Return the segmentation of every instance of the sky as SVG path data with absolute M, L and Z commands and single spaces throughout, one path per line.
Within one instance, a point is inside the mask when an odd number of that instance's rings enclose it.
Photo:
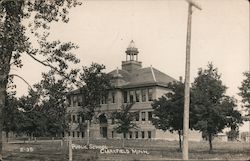
M 184 77 L 185 67 L 186 34 L 187 30 L 187 13 L 188 5 L 185 0 L 98 0 L 86 0 L 81 6 L 71 10 L 69 16 L 70 20 L 68 24 L 56 23 L 51 24 L 50 37 L 51 40 L 72 41 L 80 47 L 74 52 L 81 61 L 78 67 L 89 65 L 93 62 L 103 64 L 107 67 L 107 72 L 117 68 L 121 68 L 121 61 L 126 60 L 125 51 L 131 40 L 135 40 L 135 44 L 139 51 L 139 59 L 144 67 L 152 66 L 178 80 L 180 76 Z M 197 75 L 198 68 L 206 68 L 208 62 L 213 62 L 214 66 L 218 68 L 223 83 L 228 87 L 227 94 L 240 100 L 238 87 L 240 86 L 243 79 L 243 72 L 248 71 L 250 58 L 249 57 L 249 4 L 247 0 L 195 0 L 202 7 L 202 11 L 193 8 L 192 25 L 191 50 L 191 83 Z M 23 61 L 24 65 L 22 69 L 13 69 L 13 73 L 17 73 L 26 79 L 31 84 L 38 82 L 41 78 L 41 72 L 47 69 L 39 64 L 34 62 L 29 58 L 24 56 Z M 17 95 L 20 96 L 27 93 L 27 85 L 16 78 L 17 90 Z

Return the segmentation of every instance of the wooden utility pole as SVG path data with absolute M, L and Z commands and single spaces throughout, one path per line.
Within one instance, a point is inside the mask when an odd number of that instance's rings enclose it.
M 249 139 L 249 143 L 250 141 L 250 107 L 248 111 L 249 127 L 249 133 L 248 135 Z M 250 41 L 249 44 L 249 71 L 248 71 L 250 74 Z M 248 0 L 249 4 L 249 18 L 250 16 L 250 0 Z M 250 27 L 249 29 L 249 37 L 250 35 Z
M 74 160 L 72 158 L 73 155 L 72 150 L 72 139 L 73 138 L 69 137 L 69 142 L 68 146 L 69 150 L 69 161 L 70 161 Z
M 187 29 L 186 48 L 186 57 L 185 76 L 185 92 L 184 105 L 183 124 L 183 147 L 182 152 L 183 156 L 183 160 L 188 160 L 188 151 L 189 127 L 189 115 L 190 97 L 190 58 L 191 40 L 191 31 L 192 13 L 192 8 L 193 6 L 200 10 L 201 10 L 201 6 L 200 8 L 197 4 L 190 0 L 187 0 L 188 4 L 188 16 Z

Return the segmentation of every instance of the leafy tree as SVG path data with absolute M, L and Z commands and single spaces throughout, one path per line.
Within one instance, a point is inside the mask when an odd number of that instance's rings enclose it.
M 89 125 L 95 114 L 97 108 L 100 108 L 100 102 L 102 98 L 107 96 L 108 95 L 108 91 L 112 89 L 111 86 L 111 77 L 103 71 L 105 67 L 106 66 L 95 63 L 92 63 L 90 67 L 84 66 L 80 75 L 80 80 L 84 82 L 84 85 L 80 88 L 80 92 L 83 96 L 83 100 L 82 111 L 80 114 L 87 122 L 88 141 L 89 143 Z
M 12 128 L 11 131 L 18 133 L 25 133 L 30 136 L 56 136 L 64 132 L 67 128 L 66 120 L 65 118 L 67 105 L 66 104 L 66 93 L 72 88 L 68 87 L 71 82 L 64 78 L 60 79 L 56 79 L 55 75 L 53 71 L 49 71 L 48 73 L 42 73 L 42 80 L 38 83 L 34 85 L 34 88 L 30 89 L 28 96 L 24 96 L 19 99 L 13 98 L 6 101 L 8 104 L 11 100 L 15 100 L 15 102 L 12 101 L 9 107 L 12 111 L 8 110 L 8 116 L 5 121 L 7 123 L 10 125 L 17 125 L 16 129 Z M 11 126 L 5 125 L 6 128 Z M 19 119 L 15 121 L 15 119 Z
M 131 108 L 133 107 L 134 103 L 130 104 L 124 105 L 121 106 L 121 110 L 113 112 L 112 115 L 112 119 L 114 119 L 114 124 L 115 122 L 116 126 L 114 129 L 117 133 L 122 133 L 123 135 L 123 142 L 122 147 L 124 147 L 125 137 L 126 139 L 126 134 L 130 132 L 133 128 L 134 129 L 138 128 L 135 122 L 136 116 L 138 112 L 131 112 Z
M 25 96 L 21 97 L 18 101 L 19 114 L 20 116 L 18 122 L 19 120 L 18 126 L 17 133 L 23 133 L 27 134 L 30 138 L 34 136 L 44 136 L 46 133 L 46 127 L 47 123 L 46 116 L 45 114 L 41 112 L 39 107 L 37 107 L 33 109 L 33 105 L 36 104 L 37 100 L 36 97 L 37 97 L 34 92 L 30 92 L 28 96 Z M 25 111 L 29 111 L 30 112 L 25 112 Z M 40 105 L 35 105 L 38 106 Z
M 238 94 L 242 97 L 242 101 L 247 109 L 248 110 L 250 111 L 250 72 L 245 72 L 244 75 L 246 78 L 242 81 L 241 86 L 240 88 L 239 86 L 240 93 Z M 250 115 L 250 112 L 247 114 Z
M 3 129 L 6 133 L 6 137 L 8 142 L 9 132 L 17 132 L 18 130 L 18 126 L 19 120 L 18 120 L 20 113 L 17 108 L 18 107 L 17 105 L 18 101 L 15 97 L 8 95 L 7 96 L 6 105 L 3 110 L 3 115 L 4 119 L 3 124 Z
M 228 139 L 232 141 L 237 140 L 239 136 L 239 128 L 234 128 L 236 129 L 231 129 L 231 130 L 227 132 Z
M 57 41 L 49 42 L 47 39 L 49 35 L 49 23 L 60 21 L 67 23 L 69 19 L 67 16 L 70 8 L 74 7 L 80 4 L 77 0 L 56 0 L 52 1 L 40 0 L 0 0 L 0 159 L 2 152 L 2 143 L 3 117 L 3 109 L 5 105 L 6 97 L 6 90 L 11 67 L 15 66 L 21 68 L 23 65 L 22 58 L 25 54 L 37 62 L 51 68 L 59 74 L 63 75 L 69 79 L 71 79 L 69 75 L 66 72 L 68 68 L 68 62 L 78 63 L 80 61 L 69 51 L 78 47 L 70 42 L 64 43 Z M 32 34 L 33 40 L 32 40 L 27 36 L 29 32 Z M 30 23 L 27 27 L 22 23 L 26 21 Z M 35 42 L 34 39 L 39 43 L 35 45 L 31 42 Z M 34 47 L 38 45 L 38 49 Z
M 192 100 L 192 105 L 194 109 L 196 117 L 195 118 L 195 129 L 200 130 L 208 139 L 209 143 L 210 151 L 212 150 L 212 140 L 215 135 L 223 131 L 222 130 L 226 127 L 235 125 L 236 127 L 241 121 L 239 119 L 241 115 L 235 108 L 236 106 L 235 99 L 225 95 L 226 90 L 226 86 L 223 85 L 218 72 L 217 68 L 213 68 L 213 64 L 209 63 L 207 69 L 203 70 L 204 69 L 199 69 L 198 74 L 194 81 L 192 85 L 192 91 L 193 95 Z
M 66 113 L 67 104 L 66 103 L 66 93 L 72 89 L 70 85 L 73 83 L 64 78 L 56 78 L 52 70 L 50 72 L 42 74 L 42 80 L 38 84 L 34 85 L 37 91 L 38 91 L 40 103 L 41 112 L 45 114 L 46 115 L 47 123 L 47 134 L 55 136 L 62 133 L 67 129 L 67 125 L 65 117 Z
M 105 67 L 106 66 L 95 63 L 92 63 L 90 67 L 84 66 L 83 69 L 82 73 L 80 75 L 80 80 L 84 82 L 84 85 L 80 90 L 84 97 L 84 105 L 83 105 L 85 116 L 84 118 L 87 120 L 91 120 L 93 117 L 95 113 L 95 109 L 99 107 L 100 107 L 100 102 L 102 98 L 108 94 L 108 90 L 112 89 L 111 88 L 111 77 L 103 71 Z
M 155 117 L 152 120 L 153 125 L 157 128 L 162 130 L 165 131 L 169 130 L 171 132 L 177 131 L 179 136 L 179 150 L 182 150 L 182 146 L 181 141 L 182 143 L 181 137 L 183 133 L 183 117 L 184 97 L 184 84 L 181 82 L 173 82 L 168 84 L 167 88 L 171 90 L 171 92 L 169 92 L 164 95 L 152 103 L 152 108 L 154 109 L 153 113 Z M 192 129 L 192 125 L 193 121 L 191 120 L 190 121 L 190 126 Z M 190 107 L 190 115 L 193 115 L 192 110 Z M 194 118 L 195 117 L 191 116 L 190 119 Z

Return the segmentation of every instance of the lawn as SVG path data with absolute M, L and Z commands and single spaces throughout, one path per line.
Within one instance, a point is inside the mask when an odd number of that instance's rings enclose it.
M 73 161 L 80 161 L 95 160 L 102 161 L 106 160 L 108 161 L 115 160 L 113 161 L 144 160 L 167 160 L 182 159 L 182 154 L 178 150 L 178 142 L 174 141 L 160 141 L 138 140 L 126 140 L 125 149 L 123 152 L 122 147 L 121 149 L 122 141 L 120 140 L 92 140 L 91 150 L 81 149 L 73 149 Z M 68 149 L 66 140 L 61 146 L 61 142 L 57 140 L 49 140 L 47 141 L 32 142 L 24 143 L 20 142 L 16 143 L 4 143 L 4 161 L 68 161 Z M 232 142 L 214 142 L 213 146 L 214 148 L 213 152 L 209 153 L 208 149 L 209 149 L 207 142 L 190 142 L 190 151 L 189 158 L 195 160 L 250 160 L 250 143 Z M 100 145 L 104 145 L 108 147 L 112 151 L 105 151 L 109 154 L 103 154 L 100 149 Z M 86 141 L 73 141 L 73 145 L 80 145 L 84 148 Z M 127 148 L 127 154 L 123 153 Z M 141 153 L 144 149 L 147 153 Z M 139 153 L 135 153 L 135 149 Z M 132 154 L 132 149 L 134 150 Z

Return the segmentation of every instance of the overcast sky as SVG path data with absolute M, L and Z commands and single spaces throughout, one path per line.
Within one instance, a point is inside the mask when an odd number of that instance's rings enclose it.
M 93 0 L 89 1 L 84 1 L 82 6 L 71 10 L 70 15 L 70 20 L 68 24 L 53 24 L 51 28 L 51 39 L 59 39 L 63 41 L 71 41 L 76 43 L 80 48 L 74 52 L 82 60 L 80 65 L 89 65 L 92 61 L 106 65 L 107 71 L 117 68 L 121 68 L 121 61 L 125 59 L 125 51 L 131 40 L 133 39 L 139 51 L 139 59 L 144 67 L 152 66 L 169 75 L 178 80 L 180 75 L 184 77 L 185 65 L 186 32 L 187 28 L 187 10 L 188 6 L 186 0 L 116 0 Z M 195 9 L 193 10 L 192 33 L 191 58 L 191 82 L 196 75 L 199 67 L 205 68 L 208 62 L 212 62 L 217 67 L 222 76 L 223 83 L 228 87 L 227 94 L 240 99 L 237 95 L 239 87 L 243 78 L 242 72 L 249 70 L 249 3 L 245 0 L 196 0 L 202 7 L 202 11 Z M 33 63 L 29 58 L 24 57 L 24 67 L 20 70 L 14 71 L 28 80 L 32 84 L 38 82 L 41 78 L 41 72 L 46 69 L 37 63 Z M 26 92 L 27 86 L 19 80 L 17 80 L 18 89 L 18 97 Z

